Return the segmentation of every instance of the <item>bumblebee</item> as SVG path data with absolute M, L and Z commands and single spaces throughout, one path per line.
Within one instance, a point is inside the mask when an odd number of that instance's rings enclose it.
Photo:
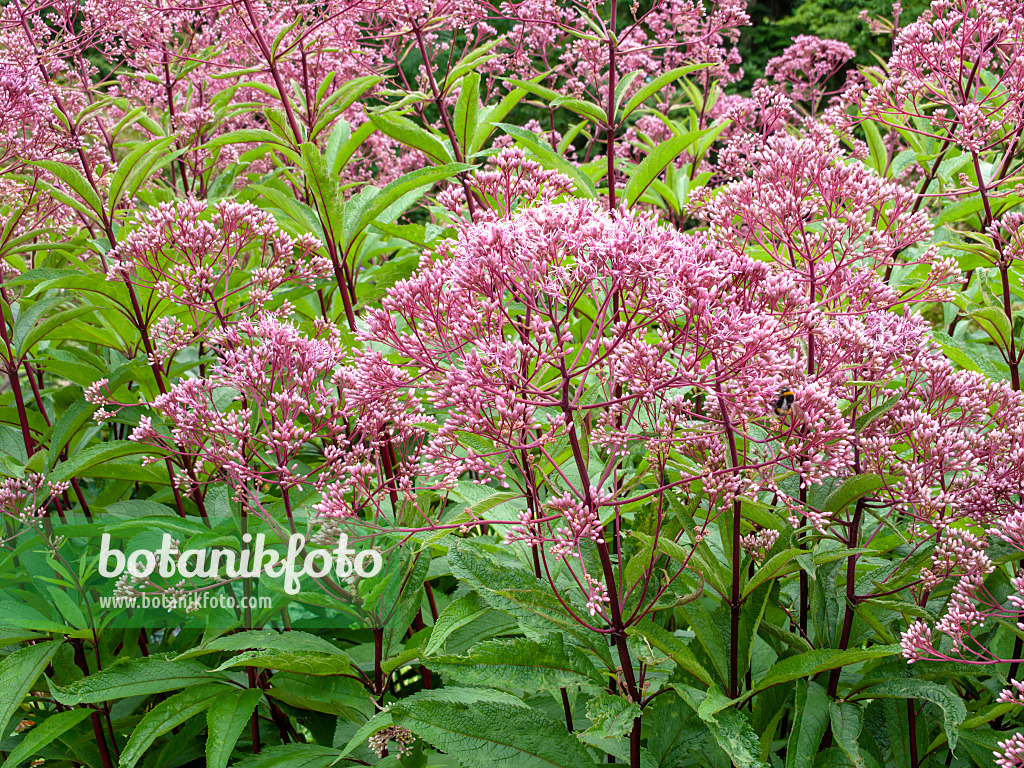
M 792 389 L 789 385 L 784 385 L 776 394 L 772 406 L 773 413 L 777 416 L 782 417 L 789 415 L 792 412 L 795 401 L 795 395 Z

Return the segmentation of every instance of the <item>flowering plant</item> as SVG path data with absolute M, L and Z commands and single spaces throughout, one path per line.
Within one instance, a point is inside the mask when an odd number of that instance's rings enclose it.
M 1022 6 L 1019 0 L 935 0 L 919 18 L 864 19 L 893 43 L 867 67 L 848 43 L 799 34 L 743 92 L 739 36 L 751 20 L 743 3 L 393 0 L 113 2 L 12 0 L 0 9 L 0 413 L 0 634 L 0 760 L 75 766 L 561 766 L 897 767 L 1023 765 L 1024 439 L 1021 192 Z

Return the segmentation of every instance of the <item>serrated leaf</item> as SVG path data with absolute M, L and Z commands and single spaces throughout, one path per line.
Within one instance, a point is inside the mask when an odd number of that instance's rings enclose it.
M 454 128 L 456 137 L 463 148 L 464 155 L 472 153 L 471 143 L 476 131 L 479 111 L 480 75 L 476 72 L 471 72 L 462 79 L 460 93 L 455 105 L 454 116 Z
M 386 114 L 368 114 L 369 119 L 378 130 L 390 137 L 411 148 L 422 152 L 438 165 L 444 165 L 452 163 L 453 159 L 441 141 L 433 134 L 404 117 L 396 114 L 384 113 Z
M 251 755 L 233 764 L 231 768 L 327 768 L 339 759 L 340 751 L 324 746 L 309 744 L 288 744 L 286 745 L 275 745 L 264 749 L 257 755 Z
M 309 651 L 324 654 L 334 654 L 347 657 L 345 653 L 328 641 L 315 635 L 300 631 L 277 632 L 265 629 L 245 631 L 222 636 L 206 644 L 177 656 L 176 660 L 191 658 L 208 653 L 224 651 L 262 650 L 278 652 L 294 652 Z
M 145 454 L 149 456 L 156 455 L 163 455 L 164 450 L 128 440 L 119 440 L 90 445 L 72 456 L 66 461 L 57 463 L 48 476 L 49 482 L 58 482 L 67 481 L 74 477 L 85 476 L 86 471 L 98 465 L 105 464 L 111 460 L 131 455 Z
M 573 685 L 600 685 L 602 681 L 590 659 L 577 647 L 565 646 L 561 635 L 554 634 L 539 642 L 524 638 L 488 640 L 474 645 L 466 655 L 449 655 L 432 658 L 428 663 L 429 668 L 465 684 L 511 689 L 530 689 L 555 690 Z
M 947 686 L 929 681 L 910 678 L 899 678 L 885 681 L 859 692 L 858 696 L 865 699 L 882 698 L 924 699 L 940 707 L 944 714 L 943 725 L 951 750 L 956 748 L 959 732 L 958 728 L 967 717 L 967 710 L 962 698 Z
M 677 686 L 676 690 L 684 701 L 698 714 L 708 727 L 718 744 L 732 760 L 735 768 L 765 768 L 760 759 L 760 742 L 744 715 L 731 706 L 723 709 L 707 708 L 704 703 L 713 693 L 699 691 L 688 686 Z M 712 692 L 718 692 L 713 686 Z M 716 710 L 710 714 L 709 709 Z
M 218 672 L 237 667 L 256 667 L 319 676 L 330 676 L 351 673 L 352 665 L 347 655 L 339 655 L 306 650 L 295 651 L 252 650 L 244 652 L 228 660 L 212 671 Z
M 860 735 L 863 725 L 863 714 L 859 706 L 853 703 L 829 702 L 829 709 L 833 736 L 838 746 L 849 759 L 855 768 L 863 768 L 865 763 L 861 755 L 857 740 Z
M 839 650 L 835 649 L 818 649 L 782 659 L 772 666 L 763 677 L 756 681 L 751 691 L 745 697 L 750 696 L 773 685 L 814 675 L 821 672 L 865 661 L 899 654 L 901 649 L 900 645 L 885 645 L 862 649 Z
M 480 599 L 475 592 L 452 601 L 440 614 L 434 624 L 429 640 L 422 649 L 422 655 L 431 656 L 442 648 L 446 639 L 455 631 L 469 624 L 475 619 L 486 613 L 490 610 Z
M 586 732 L 605 738 L 615 738 L 623 736 L 631 732 L 634 719 L 641 716 L 641 709 L 636 703 L 628 701 L 621 696 L 603 693 L 587 702 L 587 716 L 593 724 Z
M 593 182 L 582 170 L 568 162 L 559 154 L 553 151 L 550 146 L 538 139 L 536 135 L 526 129 L 504 123 L 496 123 L 498 127 L 527 147 L 540 161 L 542 166 L 556 170 L 569 176 L 575 183 L 577 194 L 592 199 L 597 197 L 597 192 Z
M 121 752 L 119 764 L 120 768 L 133 768 L 158 737 L 164 734 L 210 707 L 217 696 L 225 691 L 224 684 L 206 684 L 192 687 L 159 703 L 146 714 L 135 728 L 127 744 Z
M 63 163 L 47 160 L 29 161 L 28 164 L 43 168 L 58 178 L 78 194 L 81 198 L 98 217 L 103 212 L 103 205 L 96 191 L 84 176 L 76 169 Z
M 618 121 L 622 122 L 645 101 L 653 96 L 670 83 L 692 72 L 709 67 L 711 64 L 695 64 L 673 69 L 660 75 L 645 85 L 628 100 Z
M 419 169 L 404 175 L 384 187 L 371 200 L 367 199 L 360 205 L 351 199 L 345 216 L 346 226 L 346 243 L 350 243 L 391 205 L 404 195 L 414 190 L 431 185 L 441 180 L 449 178 L 465 171 L 472 170 L 473 166 L 462 163 L 449 163 L 432 167 Z
M 27 732 L 24 738 L 10 753 L 0 768 L 15 768 L 33 756 L 41 749 L 53 743 L 63 734 L 77 725 L 91 714 L 92 710 L 88 709 L 75 709 L 51 715 Z
M 713 675 L 700 664 L 693 652 L 681 639 L 648 619 L 645 619 L 627 630 L 628 634 L 641 636 L 655 648 L 667 654 L 682 668 L 694 676 L 706 685 L 713 685 Z
M 51 681 L 50 687 L 56 700 L 67 706 L 102 702 L 109 700 L 159 693 L 211 682 L 220 678 L 217 674 L 209 672 L 199 663 L 189 660 L 171 660 L 164 656 L 150 656 L 115 664 L 64 686 L 57 685 Z
M 828 698 L 825 690 L 817 683 L 801 680 L 797 684 L 796 704 L 793 715 L 794 721 L 787 745 L 785 768 L 812 768 L 815 755 L 818 751 L 829 720 Z
M 225 768 L 236 743 L 263 694 L 262 688 L 256 688 L 247 690 L 223 692 L 216 697 L 207 711 L 207 728 L 208 734 L 206 746 L 207 768 Z
M 651 184 L 686 148 L 706 134 L 706 130 L 697 130 L 682 135 L 674 136 L 666 141 L 659 143 L 644 159 L 630 175 L 629 180 L 623 192 L 623 197 L 626 201 L 628 206 L 632 207 Z
M 556 723 L 538 712 L 521 704 L 476 697 L 482 692 L 474 691 L 469 695 L 459 690 L 442 689 L 434 691 L 422 691 L 392 704 L 390 711 L 395 724 L 407 728 L 439 750 L 467 765 L 501 768 L 594 768 L 594 763 L 581 743 L 565 729 L 564 723 Z
M 22 703 L 25 696 L 35 683 L 64 641 L 58 640 L 24 647 L 0 659 L 0 728 L 5 728 Z M 3 733 L 0 738 L 5 737 L 9 734 Z
M 821 512 L 834 513 L 846 508 L 859 499 L 869 495 L 880 488 L 884 487 L 893 478 L 872 474 L 863 473 L 852 476 L 843 481 L 841 485 L 828 496 L 822 505 Z

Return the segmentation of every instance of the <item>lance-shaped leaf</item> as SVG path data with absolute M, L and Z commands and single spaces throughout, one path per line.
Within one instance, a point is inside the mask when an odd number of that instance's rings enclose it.
M 937 705 L 944 712 L 943 725 L 951 750 L 956 748 L 959 732 L 958 728 L 967 716 L 967 709 L 962 699 L 950 687 L 934 682 L 910 678 L 889 679 L 858 693 L 858 697 L 863 699 L 884 698 L 924 699 Z
M 756 681 L 752 689 L 744 698 L 748 698 L 757 692 L 777 684 L 815 675 L 817 673 L 865 661 L 895 655 L 901 653 L 901 647 L 895 644 L 875 646 L 865 649 L 838 650 L 834 649 L 818 649 L 782 659 L 772 666 L 764 676 Z
M 512 689 L 536 688 L 546 690 L 554 690 L 573 685 L 602 685 L 602 681 L 589 657 L 577 647 L 565 645 L 561 634 L 553 634 L 539 641 L 522 638 L 507 640 L 489 640 L 474 645 L 466 656 L 454 655 L 439 656 L 428 661 L 430 669 L 467 684 Z
M 192 687 L 159 703 L 148 712 L 135 728 L 120 757 L 119 768 L 133 768 L 157 738 L 210 707 L 217 696 L 225 692 L 227 688 L 222 684 L 207 684 Z
M 450 153 L 441 141 L 433 134 L 404 117 L 396 114 L 385 113 L 381 114 L 369 114 L 369 119 L 378 130 L 388 136 L 413 149 L 421 151 L 436 164 L 441 165 L 452 163 L 453 159 Z
M 350 659 L 345 655 L 306 650 L 294 651 L 253 650 L 244 652 L 228 660 L 214 670 L 218 672 L 237 667 L 253 667 L 278 670 L 320 676 L 330 676 L 351 673 L 352 667 Z
M 210 653 L 224 651 L 263 650 L 278 652 L 293 652 L 310 651 L 322 654 L 334 654 L 348 658 L 346 653 L 328 641 L 315 635 L 300 631 L 277 632 L 265 629 L 245 631 L 220 637 L 180 655 L 175 660 L 190 658 Z
M 796 704 L 793 714 L 793 727 L 787 744 L 785 768 L 812 768 L 815 756 L 818 752 L 822 739 L 829 722 L 828 698 L 825 690 L 817 683 L 801 680 L 797 683 Z
M 606 738 L 617 738 L 625 735 L 631 731 L 634 719 L 641 716 L 641 709 L 636 703 L 628 701 L 621 696 L 604 693 L 588 701 L 587 707 L 587 717 L 594 724 L 585 732 Z
M 623 196 L 628 206 L 633 206 L 652 183 L 665 169 L 671 163 L 688 147 L 709 131 L 703 130 L 697 130 L 685 134 L 674 136 L 666 141 L 662 142 L 650 152 L 631 174 L 628 182 L 623 192 Z
M 165 692 L 217 680 L 222 676 L 210 672 L 197 662 L 189 660 L 175 661 L 162 656 L 150 656 L 112 665 L 107 668 L 62 687 L 51 682 L 50 686 L 56 700 L 68 706 Z
M 345 242 L 350 245 L 373 221 L 403 196 L 415 190 L 423 188 L 466 171 L 472 170 L 474 166 L 461 163 L 450 163 L 438 166 L 420 169 L 404 175 L 392 182 L 382 189 L 370 188 L 348 200 L 345 213 Z
M 680 667 L 694 676 L 707 686 L 713 683 L 713 675 L 700 664 L 693 652 L 681 639 L 648 619 L 645 619 L 627 630 L 628 634 L 637 635 L 643 638 L 655 648 L 669 655 Z
M 311 744 L 289 744 L 285 745 L 274 745 L 263 750 L 257 755 L 253 755 L 233 764 L 232 768 L 326 768 L 339 761 L 340 751 L 329 747 Z
M 857 704 L 851 703 L 830 702 L 829 707 L 833 735 L 838 746 L 856 768 L 862 768 L 865 764 L 860 752 L 858 741 L 863 725 L 863 713 Z
M 5 728 L 21 704 L 26 695 L 62 644 L 62 639 L 50 642 L 24 647 L 4 657 L 0 662 L 0 728 Z M 0 734 L 1 738 L 8 734 Z
M 27 732 L 24 738 L 10 753 L 0 768 L 15 768 L 33 756 L 41 749 L 51 744 L 62 735 L 77 725 L 92 714 L 93 710 L 83 708 L 58 713 L 50 716 Z
M 207 712 L 208 734 L 206 748 L 207 768 L 225 768 L 236 743 L 264 692 L 261 688 L 222 692 L 213 701 Z
M 566 730 L 564 723 L 557 723 L 515 699 L 494 699 L 493 692 L 446 688 L 437 690 L 426 690 L 392 704 L 390 712 L 395 724 L 408 729 L 436 748 L 460 761 L 464 765 L 512 768 L 593 768 L 594 764 L 582 743 Z
M 451 602 L 441 613 L 435 622 L 428 641 L 421 651 L 424 656 L 431 656 L 442 648 L 446 639 L 455 631 L 467 625 L 490 610 L 482 601 L 476 593 L 470 593 Z
M 597 197 L 597 191 L 593 181 L 583 171 L 566 160 L 532 132 L 517 126 L 501 123 L 496 125 L 517 140 L 517 142 L 527 147 L 539 160 L 542 166 L 564 173 L 574 181 L 577 193 L 582 196 L 593 199 Z
M 645 101 L 653 96 L 670 83 L 688 74 L 712 66 L 708 63 L 703 63 L 676 68 L 662 74 L 643 86 L 628 100 L 617 120 L 621 123 Z
M 680 696 L 698 715 L 708 727 L 718 744 L 732 760 L 736 768 L 764 768 L 764 764 L 760 759 L 760 743 L 749 722 L 741 712 L 730 706 L 722 706 L 723 703 L 729 703 L 715 686 L 708 693 L 682 685 L 675 687 Z

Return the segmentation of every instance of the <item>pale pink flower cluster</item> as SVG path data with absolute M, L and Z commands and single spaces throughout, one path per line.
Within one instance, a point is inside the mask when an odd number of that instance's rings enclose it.
M 272 215 L 252 204 L 226 200 L 211 204 L 196 198 L 161 204 L 138 214 L 109 256 L 111 277 L 152 289 L 158 296 L 188 310 L 192 319 L 187 329 L 178 320 L 166 319 L 154 330 L 166 355 L 201 337 L 208 327 L 233 323 L 234 318 L 264 312 L 274 291 L 285 286 L 311 286 L 316 280 L 333 275 L 331 261 L 320 253 L 321 243 L 308 233 L 294 238 L 279 229 Z
M 68 483 L 49 483 L 41 473 L 27 472 L 23 478 L 11 477 L 0 480 L 0 512 L 23 523 L 29 524 L 46 514 L 46 508 L 50 500 L 60 496 L 68 487 Z
M 443 242 L 414 276 L 393 286 L 379 308 L 368 310 L 360 337 L 365 346 L 337 378 L 357 433 L 378 445 L 405 445 L 404 488 L 450 488 L 468 472 L 475 482 L 493 482 L 527 498 L 529 510 L 508 521 L 507 541 L 522 541 L 569 566 L 594 616 L 604 602 L 595 585 L 603 578 L 587 571 L 586 547 L 606 545 L 601 518 L 628 500 L 613 489 L 635 450 L 646 451 L 663 465 L 674 451 L 704 469 L 701 475 L 715 510 L 763 484 L 758 458 L 749 469 L 731 465 L 722 441 L 727 428 L 767 419 L 769 395 L 790 372 L 800 332 L 792 330 L 804 310 L 799 286 L 788 276 L 742 254 L 719 250 L 704 238 L 668 229 L 652 215 L 604 211 L 592 200 L 530 204 L 511 216 L 495 215 L 457 221 L 458 238 Z M 551 462 L 572 443 L 585 417 L 589 423 L 590 478 L 563 467 L 540 489 L 531 486 L 533 461 Z M 341 484 L 327 489 L 322 507 L 349 519 L 361 504 L 387 511 L 388 487 L 348 492 Z M 826 471 L 829 459 L 822 454 L 808 461 L 807 472 Z M 513 188 L 500 175 L 497 188 Z
M 1024 18 L 1020 3 L 997 0 L 934 0 L 920 18 L 899 30 L 889 62 L 889 77 L 867 93 L 863 106 L 865 113 L 887 123 L 906 116 L 926 118 L 931 127 L 926 130 L 939 138 L 949 138 L 967 152 L 979 152 L 1000 141 L 1005 133 L 1024 119 Z
M 801 35 L 794 38 L 791 45 L 780 55 L 769 60 L 765 68 L 765 76 L 786 87 L 794 99 L 815 104 L 825 95 L 828 81 L 842 69 L 855 55 L 855 51 L 846 43 L 836 40 L 824 39 L 809 35 Z

